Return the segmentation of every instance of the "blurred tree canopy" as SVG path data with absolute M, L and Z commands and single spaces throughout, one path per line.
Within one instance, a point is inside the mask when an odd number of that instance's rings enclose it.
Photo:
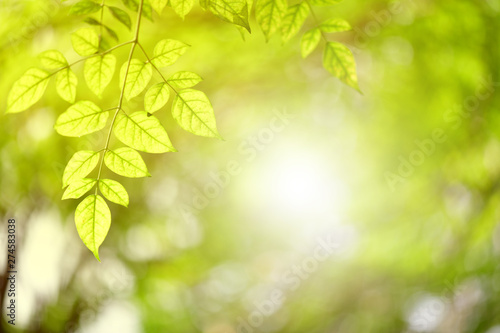
M 62 199 L 61 180 L 66 161 L 78 150 L 95 150 L 105 144 L 105 133 L 78 138 L 61 137 L 53 130 L 57 117 L 69 107 L 50 85 L 40 101 L 23 114 L 2 114 L 0 124 L 0 210 L 2 217 L 0 246 L 6 249 L 7 219 L 17 219 L 19 304 L 16 327 L 8 324 L 3 310 L 3 330 L 13 332 L 201 332 L 206 333 L 301 332 L 500 332 L 500 192 L 500 94 L 500 2 L 495 0 L 452 2 L 427 0 L 413 1 L 348 0 L 316 11 L 317 20 L 342 16 L 354 30 L 328 35 L 331 40 L 345 43 L 355 55 L 361 94 L 332 76 L 323 68 L 321 52 L 315 51 L 305 60 L 301 57 L 299 35 L 284 45 L 279 37 L 267 40 L 251 17 L 252 34 L 243 33 L 197 6 L 182 20 L 169 7 L 152 22 L 144 19 L 140 38 L 148 50 L 160 39 L 175 38 L 192 46 L 171 69 L 193 71 L 205 79 L 198 85 L 211 99 L 219 131 L 225 141 L 198 137 L 182 131 L 168 112 L 155 114 L 166 128 L 178 152 L 161 155 L 143 155 L 152 177 L 139 180 L 120 178 L 130 195 L 130 207 L 111 206 L 112 226 L 100 251 L 102 262 L 98 263 L 81 243 L 74 222 L 75 201 Z M 8 90 L 29 67 L 37 66 L 36 54 L 55 47 L 77 60 L 71 48 L 70 33 L 84 25 L 67 14 L 73 2 L 16 0 L 0 2 L 0 109 L 6 110 Z M 89 90 L 80 92 L 77 100 L 96 99 Z M 117 88 L 104 93 L 103 100 L 116 99 Z M 124 24 L 117 29 L 120 36 L 130 34 Z M 142 103 L 131 101 L 128 106 L 142 111 Z M 8 256 L 0 255 L 4 276 Z M 76 72 L 81 85 L 84 81 L 81 67 Z M 312 20 L 305 21 L 306 30 L 315 26 Z M 116 52 L 126 59 L 127 49 Z M 119 78 L 115 75 L 112 84 L 117 87 Z

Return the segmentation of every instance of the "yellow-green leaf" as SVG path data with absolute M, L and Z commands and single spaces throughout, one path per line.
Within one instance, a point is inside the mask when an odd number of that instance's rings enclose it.
M 301 53 L 303 58 L 305 58 L 311 53 L 312 53 L 317 46 L 321 38 L 321 32 L 319 28 L 314 28 L 304 33 L 301 39 Z
M 154 56 L 150 61 L 157 67 L 164 67 L 169 66 L 176 62 L 178 58 L 186 52 L 189 47 L 189 45 L 179 41 L 171 39 L 165 39 L 157 43 L 154 49 Z
M 348 31 L 352 29 L 352 28 L 348 22 L 342 19 L 338 18 L 331 18 L 321 23 L 319 27 L 322 31 L 329 33 Z
M 194 4 L 194 0 L 170 0 L 170 4 L 172 8 L 175 12 L 178 15 L 183 19 L 191 10 Z
M 88 56 L 93 54 L 97 52 L 99 48 L 99 37 L 93 28 L 82 28 L 71 34 L 71 41 L 74 49 L 79 55 L 84 56 Z
M 109 115 L 109 111 L 104 111 L 91 101 L 79 101 L 70 107 L 58 117 L 55 126 L 56 131 L 60 134 L 65 136 L 76 137 L 92 133 L 101 129 L 105 126 Z
M 75 181 L 85 178 L 96 166 L 99 160 L 99 153 L 91 151 L 78 151 L 72 156 L 65 169 L 63 175 L 63 188 Z
M 134 97 L 140 94 L 145 88 L 149 82 L 152 76 L 152 67 L 150 63 L 146 63 L 141 61 L 137 59 L 132 59 L 128 68 L 128 73 L 126 79 L 124 92 L 124 96 L 129 100 Z M 121 67 L 120 78 L 120 84 L 122 88 L 124 80 L 127 72 L 127 67 L 128 63 L 126 63 Z
M 82 15 L 94 13 L 100 10 L 101 9 L 101 5 L 92 1 L 88 0 L 83 0 L 73 5 L 69 12 L 70 14 L 75 15 Z
M 47 50 L 38 55 L 38 57 L 41 63 L 45 68 L 50 69 L 56 69 L 67 66 L 68 64 L 66 59 L 63 54 L 59 51 L 55 50 Z
M 326 44 L 323 56 L 323 66 L 333 75 L 348 85 L 359 91 L 357 78 L 355 61 L 352 52 L 345 46 L 337 42 L 330 42 Z
M 200 5 L 205 9 L 207 9 L 224 21 L 240 26 L 244 27 L 248 32 L 252 32 L 248 20 L 249 15 L 248 12 L 248 4 L 246 0 L 204 0 L 200 1 Z
M 150 0 L 151 7 L 160 15 L 167 4 L 168 2 L 168 0 Z
M 46 89 L 50 75 L 49 73 L 43 70 L 35 68 L 32 68 L 27 71 L 19 80 L 15 82 L 7 98 L 7 113 L 15 113 L 24 111 L 37 102 L 42 96 Z
M 169 98 L 170 92 L 168 86 L 165 82 L 161 82 L 156 84 L 149 88 L 145 95 L 144 100 L 145 111 L 151 113 L 155 112 L 164 106 L 167 102 Z
M 76 90 L 78 82 L 77 76 L 74 73 L 70 68 L 65 68 L 59 72 L 56 76 L 56 89 L 61 98 L 70 103 L 74 103 L 76 96 Z
M 282 38 L 283 42 L 287 42 L 299 32 L 306 19 L 310 12 L 309 7 L 305 1 L 300 3 L 293 6 L 289 7 L 283 21 L 281 28 Z
M 203 92 L 192 89 L 186 89 L 179 92 L 175 98 L 172 105 L 172 114 L 174 118 L 182 128 L 194 134 L 207 137 L 214 137 L 221 138 L 216 127 L 216 122 L 212 106 L 207 96 Z
M 312 5 L 317 6 L 330 6 L 335 5 L 343 1 L 344 0 L 309 0 Z
M 104 197 L 110 201 L 124 206 L 128 208 L 129 201 L 129 197 L 127 192 L 125 188 L 119 182 L 109 179 L 103 179 L 99 181 L 99 188 Z
M 103 242 L 109 230 L 111 223 L 111 213 L 104 199 L 98 195 L 89 195 L 78 205 L 75 214 L 75 222 L 78 233 L 83 242 L 94 255 L 96 259 L 100 261 L 98 250 L 100 246 Z
M 194 86 L 203 80 L 200 76 L 194 73 L 187 71 L 181 71 L 176 73 L 175 73 L 169 78 L 168 78 L 167 82 L 173 86 L 179 89 L 189 88 Z
M 111 13 L 116 19 L 122 23 L 130 30 L 132 25 L 130 17 L 127 12 L 117 7 L 111 6 L 108 7 Z
M 151 115 L 144 111 L 137 111 L 130 115 L 130 116 L 123 113 L 119 113 L 116 119 L 114 130 L 116 137 L 123 143 L 134 149 L 150 153 L 160 153 L 177 151 L 172 145 L 166 131 L 155 116 Z
M 116 62 L 116 57 L 110 53 L 104 55 L 92 57 L 85 61 L 84 70 L 84 77 L 87 84 L 91 91 L 95 93 L 99 98 L 102 98 L 103 91 L 109 84 L 112 79 L 115 70 Z
M 287 0 L 257 0 L 255 7 L 256 19 L 262 30 L 267 40 L 280 28 L 282 19 L 286 15 L 287 9 Z
M 115 150 L 110 150 L 106 152 L 104 159 L 106 166 L 112 171 L 119 175 L 126 177 L 134 178 L 147 177 L 151 176 L 148 171 L 145 163 L 140 154 L 135 150 L 131 148 L 127 147 L 123 147 Z
M 69 199 L 76 199 L 81 197 L 82 196 L 92 188 L 95 184 L 96 183 L 96 179 L 84 178 L 79 180 L 78 180 L 71 183 L 65 191 L 63 195 L 62 200 Z

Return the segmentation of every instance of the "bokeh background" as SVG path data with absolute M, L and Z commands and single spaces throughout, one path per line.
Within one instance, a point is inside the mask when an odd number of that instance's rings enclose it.
M 371 0 L 346 0 L 335 7 L 316 10 L 319 19 L 337 16 L 349 20 L 355 30 L 330 37 L 348 44 L 356 58 L 362 95 L 335 79 L 322 68 L 320 51 L 302 60 L 297 36 L 284 46 L 276 35 L 268 44 L 252 19 L 253 33 L 242 38 L 238 30 L 196 7 L 183 21 L 168 8 L 154 22 L 144 21 L 140 37 L 148 50 L 163 38 L 176 38 L 193 46 L 167 73 L 188 69 L 205 78 L 199 87 L 210 97 L 224 141 L 197 137 L 179 128 L 166 109 L 157 113 L 179 153 L 143 155 L 153 177 L 145 179 L 125 179 L 108 172 L 104 175 L 122 181 L 131 196 L 129 209 L 111 204 L 112 227 L 100 251 L 102 263 L 97 262 L 78 237 L 72 218 L 78 201 L 62 201 L 61 176 L 66 162 L 76 150 L 102 148 L 106 137 L 99 133 L 81 138 L 61 137 L 52 129 L 56 119 L 69 105 L 57 96 L 52 83 L 42 100 L 23 113 L 0 116 L 0 248 L 6 249 L 7 218 L 16 218 L 18 242 L 18 308 L 16 328 L 4 324 L 3 330 L 18 332 L 184 332 L 225 333 L 280 332 L 286 333 L 431 332 L 500 332 L 500 94 L 500 0 L 453 1 L 409 0 L 394 2 Z M 71 2 L 18 0 L 0 2 L 0 109 L 5 111 L 8 89 L 29 67 L 38 66 L 36 54 L 57 47 L 71 60 L 79 59 L 71 48 L 69 34 L 84 24 L 67 14 Z M 118 95 L 117 74 L 100 104 L 115 105 Z M 80 88 L 76 99 L 98 100 L 86 87 L 79 66 Z M 126 106 L 132 110 L 142 109 L 140 97 Z M 131 33 L 115 24 L 123 42 Z M 7 250 L 0 260 L 5 274 Z M 116 53 L 124 61 L 128 47 Z M 113 139 L 110 147 L 121 145 Z

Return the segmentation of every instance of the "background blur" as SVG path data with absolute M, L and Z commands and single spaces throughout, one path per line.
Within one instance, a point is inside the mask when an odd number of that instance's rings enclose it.
M 57 96 L 52 83 L 41 101 L 25 112 L 0 116 L 0 227 L 0 248 L 6 248 L 7 218 L 16 217 L 18 242 L 18 317 L 14 332 L 201 332 L 205 333 L 298 332 L 356 333 L 361 332 L 500 332 L 500 94 L 500 0 L 453 1 L 403 0 L 395 4 L 376 0 L 346 0 L 337 6 L 316 11 L 319 18 L 338 16 L 347 19 L 356 29 L 332 37 L 349 44 L 357 61 L 361 95 L 330 76 L 321 66 L 321 54 L 318 50 L 305 60 L 300 57 L 298 36 L 284 46 L 276 35 L 268 44 L 253 20 L 253 33 L 244 42 L 238 30 L 196 7 L 182 22 L 169 7 L 152 23 L 145 19 L 140 37 L 148 50 L 163 38 L 176 38 L 193 46 L 166 74 L 179 70 L 195 71 L 205 79 L 199 86 L 212 100 L 223 141 L 197 137 L 181 130 L 166 109 L 157 113 L 179 153 L 144 155 L 152 178 L 129 179 L 106 173 L 125 184 L 132 200 L 128 209 L 111 203 L 112 227 L 100 251 L 102 263 L 97 262 L 78 237 L 73 216 L 78 200 L 60 200 L 63 167 L 76 150 L 101 148 L 105 139 L 102 133 L 74 139 L 60 136 L 52 129 L 56 118 L 69 106 Z M 39 65 L 35 55 L 47 49 L 59 48 L 71 61 L 79 58 L 71 48 L 69 34 L 84 23 L 67 15 L 70 5 L 51 0 L 0 1 L 0 109 L 5 110 L 8 89 L 30 67 Z M 117 74 L 105 93 L 105 102 L 113 106 L 118 96 Z M 99 100 L 85 87 L 81 69 L 77 67 L 80 82 L 77 99 Z M 114 22 L 124 42 L 131 34 Z M 142 109 L 139 98 L 128 107 Z M 7 250 L 0 260 L 5 273 Z M 123 59 L 128 47 L 115 54 Z M 111 148 L 121 145 L 113 138 Z

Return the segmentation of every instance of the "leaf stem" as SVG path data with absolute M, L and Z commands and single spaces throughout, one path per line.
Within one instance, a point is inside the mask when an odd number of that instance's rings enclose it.
M 130 50 L 125 73 L 123 80 L 123 83 L 119 98 L 118 105 L 114 114 L 108 133 L 105 145 L 103 149 L 103 153 L 100 162 L 96 184 L 95 194 L 97 195 L 99 181 L 101 176 L 102 169 L 104 161 L 104 157 L 109 147 L 112 132 L 115 121 L 118 114 L 122 109 L 125 88 L 131 62 L 134 52 L 136 46 L 140 45 L 138 41 L 143 7 L 144 0 L 141 0 L 139 4 L 136 28 L 133 40 L 126 43 L 133 43 Z
M 324 32 L 319 27 L 320 25 L 319 21 L 314 11 L 314 9 L 310 2 L 307 0 L 305 0 L 310 10 L 312 18 L 313 18 L 315 27 L 319 28 L 320 34 L 321 32 L 321 36 L 325 42 L 328 42 L 328 40 Z

